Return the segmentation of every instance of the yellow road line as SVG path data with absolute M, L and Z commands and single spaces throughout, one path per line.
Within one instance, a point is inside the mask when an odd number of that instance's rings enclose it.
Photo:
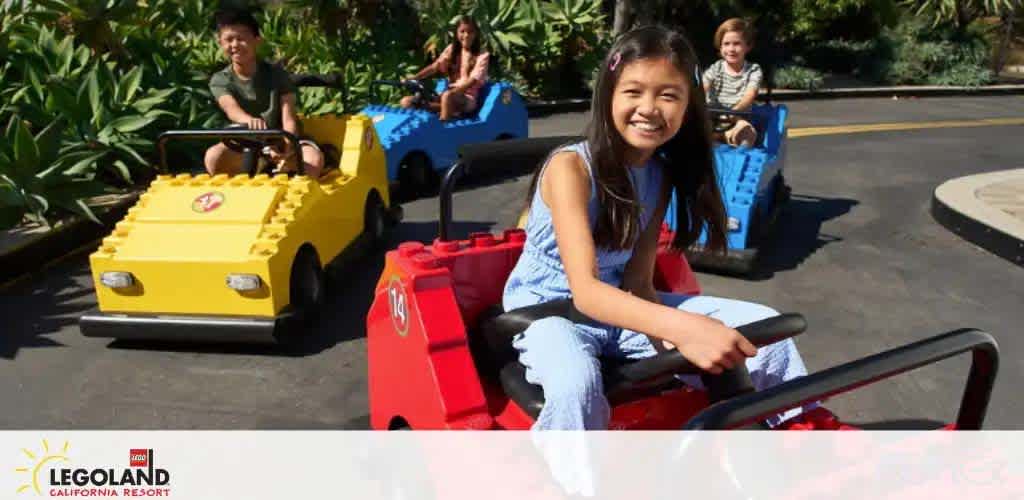
M 817 127 L 794 128 L 789 130 L 788 137 L 793 138 L 813 136 L 861 133 L 887 131 L 895 131 L 944 128 L 978 127 L 991 126 L 1024 125 L 1024 118 L 994 118 L 990 119 L 922 122 L 907 122 L 863 124 Z

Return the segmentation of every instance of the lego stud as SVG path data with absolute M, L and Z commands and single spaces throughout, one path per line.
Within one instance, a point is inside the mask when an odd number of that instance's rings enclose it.
M 420 269 L 433 269 L 438 267 L 438 259 L 429 253 L 424 252 L 414 255 L 411 259 L 415 266 Z
M 475 232 L 470 235 L 471 245 L 476 248 L 493 246 L 495 243 L 495 238 L 491 233 L 487 232 Z
M 399 256 L 407 258 L 424 251 L 424 245 L 419 242 L 403 242 L 398 247 Z
M 504 237 L 505 241 L 512 243 L 521 243 L 525 242 L 526 238 L 526 234 L 525 230 L 516 228 L 514 229 L 508 229 L 504 231 Z
M 450 253 L 455 252 L 459 250 L 459 241 L 441 241 L 436 238 L 432 246 L 433 250 L 437 253 Z

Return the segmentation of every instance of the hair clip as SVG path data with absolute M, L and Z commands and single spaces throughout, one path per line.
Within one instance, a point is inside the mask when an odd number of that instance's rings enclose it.
M 702 85 L 700 67 L 699 63 L 695 63 L 694 70 L 693 74 L 695 82 L 695 83 L 698 87 Z
M 621 51 L 618 51 L 612 55 L 611 61 L 609 65 L 609 70 L 613 72 L 615 71 L 621 61 Z

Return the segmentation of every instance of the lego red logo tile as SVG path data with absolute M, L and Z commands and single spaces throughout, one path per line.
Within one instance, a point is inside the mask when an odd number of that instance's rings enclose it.
M 148 466 L 148 449 L 130 449 L 130 467 L 144 467 Z

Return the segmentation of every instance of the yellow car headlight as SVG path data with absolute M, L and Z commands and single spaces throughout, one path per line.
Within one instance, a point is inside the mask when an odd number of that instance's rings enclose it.
M 262 281 L 258 275 L 250 274 L 228 274 L 226 278 L 226 283 L 228 287 L 234 290 L 242 292 L 247 291 L 252 291 L 260 289 L 262 285 Z
M 113 289 L 120 288 L 128 288 L 134 285 L 135 280 L 133 275 L 129 272 L 111 271 L 100 273 L 100 281 L 103 285 Z

